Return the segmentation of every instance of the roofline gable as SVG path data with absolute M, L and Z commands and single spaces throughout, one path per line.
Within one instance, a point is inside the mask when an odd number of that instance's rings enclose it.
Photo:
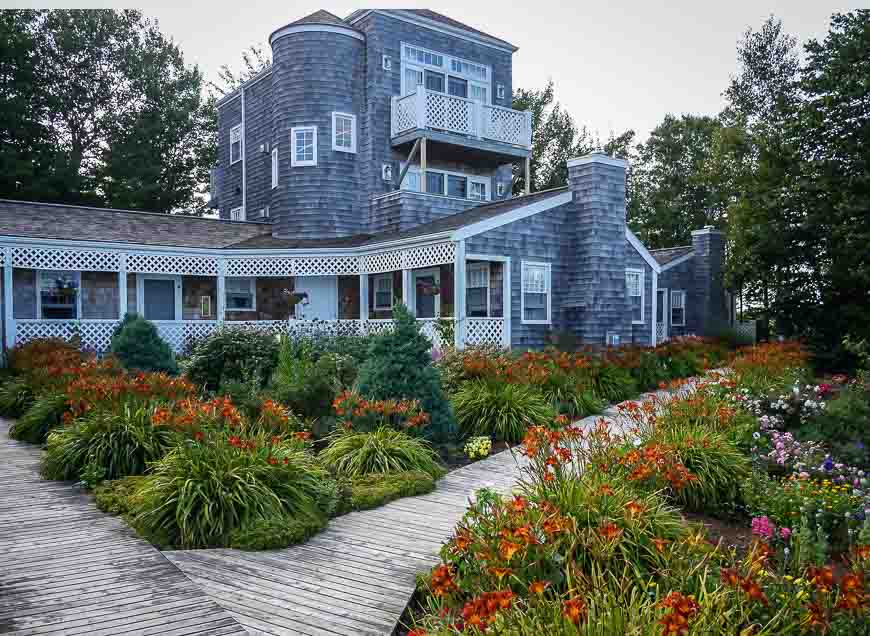
M 647 248 L 643 244 L 637 236 L 627 227 L 626 228 L 625 232 L 627 241 L 632 245 L 654 272 L 661 273 L 662 267 L 655 259 Z
M 694 249 L 685 254 L 668 262 L 661 266 L 661 271 L 665 271 L 675 266 L 683 263 L 692 259 L 695 255 Z
M 452 234 L 453 240 L 461 240 L 513 223 L 571 202 L 574 194 L 569 190 L 560 194 L 556 194 L 545 199 L 509 210 L 503 213 L 456 229 Z

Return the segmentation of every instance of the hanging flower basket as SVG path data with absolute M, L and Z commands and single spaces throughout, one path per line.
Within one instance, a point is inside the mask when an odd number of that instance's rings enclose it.
M 419 295 L 426 296 L 435 296 L 440 294 L 440 288 L 438 285 L 426 283 L 421 282 L 417 284 L 417 290 Z

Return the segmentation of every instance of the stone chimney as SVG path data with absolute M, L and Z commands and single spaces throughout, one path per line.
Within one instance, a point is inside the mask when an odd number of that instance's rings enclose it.
M 702 229 L 692 231 L 692 245 L 694 249 L 693 291 L 690 295 L 686 312 L 695 314 L 695 322 L 698 330 L 697 335 L 709 336 L 728 324 L 728 311 L 724 286 L 724 238 L 722 232 L 709 225 Z
M 569 186 L 573 194 L 571 217 L 574 223 L 566 231 L 572 233 L 574 261 L 569 268 L 566 283 L 566 296 L 563 305 L 566 309 L 565 323 L 585 344 L 605 345 L 608 332 L 619 334 L 622 343 L 631 342 L 631 323 L 627 307 L 625 283 L 626 249 L 626 217 L 625 184 L 627 162 L 600 152 L 593 153 L 567 161 Z

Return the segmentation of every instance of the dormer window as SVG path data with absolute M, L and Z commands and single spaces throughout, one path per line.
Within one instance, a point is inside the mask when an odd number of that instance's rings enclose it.
M 242 125 L 238 124 L 230 129 L 230 163 L 231 165 L 240 161 L 242 157 Z

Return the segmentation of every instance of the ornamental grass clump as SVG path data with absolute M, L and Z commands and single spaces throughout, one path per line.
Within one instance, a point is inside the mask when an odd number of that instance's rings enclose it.
M 12 439 L 41 445 L 46 439 L 51 430 L 61 425 L 65 413 L 69 411 L 67 396 L 60 392 L 51 392 L 39 395 L 23 415 L 10 426 L 9 435 Z
M 33 392 L 30 384 L 25 378 L 19 377 L 13 377 L 6 380 L 0 387 L 0 416 L 4 417 L 15 418 L 19 417 L 29 408 L 33 401 Z
M 426 441 L 387 427 L 381 427 L 372 432 L 337 431 L 329 439 L 328 445 L 319 453 L 318 458 L 323 465 L 341 476 L 356 477 L 379 473 L 393 473 L 411 471 L 422 471 L 437 479 L 445 473 L 435 451 Z
M 477 379 L 466 383 L 451 399 L 458 423 L 464 434 L 476 436 L 491 436 L 498 440 L 517 442 L 521 440 L 529 427 L 552 422 L 555 415 L 553 408 L 540 392 L 529 386 Z
M 152 472 L 139 493 L 142 502 L 135 521 L 150 532 L 164 533 L 171 544 L 183 548 L 224 547 L 233 532 L 257 520 L 288 516 L 315 520 L 324 517 L 334 503 L 326 500 L 330 492 L 328 475 L 299 444 L 279 437 L 260 435 L 245 437 L 230 433 L 206 431 L 197 439 L 183 441 L 152 466 Z

